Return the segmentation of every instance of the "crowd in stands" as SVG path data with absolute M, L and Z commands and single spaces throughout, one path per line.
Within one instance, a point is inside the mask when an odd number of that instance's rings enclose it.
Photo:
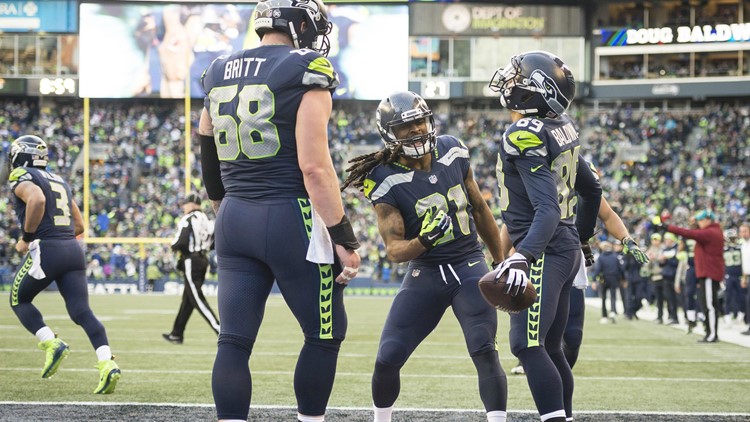
M 41 135 L 50 146 L 50 168 L 69 181 L 82 211 L 88 209 L 90 237 L 131 237 L 168 239 L 162 244 L 87 243 L 90 279 L 136 279 L 139 271 L 146 267 L 149 279 L 173 276 L 173 261 L 167 242 L 173 234 L 185 188 L 185 133 L 184 108 L 182 102 L 122 102 L 92 101 L 90 109 L 90 178 L 88 207 L 83 207 L 84 173 L 83 157 L 84 121 L 80 100 L 42 104 L 35 100 L 0 100 L 0 136 L 3 173 L 8 176 L 5 159 L 10 142 L 17 136 L 28 133 Z M 625 106 L 596 110 L 577 108 L 570 112 L 579 124 L 583 147 L 582 154 L 600 170 L 606 197 L 644 248 L 650 237 L 650 218 L 667 210 L 676 224 L 683 224 L 695 210 L 708 207 L 715 211 L 725 227 L 736 227 L 747 218 L 750 189 L 750 148 L 750 108 L 724 104 L 712 104 L 685 111 L 640 110 Z M 450 113 L 435 105 L 439 133 L 455 135 L 469 146 L 475 178 L 495 214 L 499 217 L 495 171 L 497 143 L 509 122 L 509 114 L 499 109 Z M 383 147 L 374 124 L 374 104 L 342 102 L 335 103 L 329 131 L 335 165 L 343 178 L 348 158 Z M 401 269 L 388 263 L 371 206 L 361 193 L 351 188 L 344 193 L 346 210 L 362 242 L 363 266 L 374 279 L 395 282 L 401 279 Z M 12 247 L 20 234 L 7 183 L 0 187 L 0 268 L 0 275 L 7 284 L 20 260 Z M 201 192 L 199 149 L 193 133 L 190 157 L 191 189 Z M 192 129 L 196 129 L 201 105 L 194 105 L 190 114 Z M 605 240 L 607 233 L 600 230 L 599 236 Z M 206 201 L 204 210 L 213 216 Z

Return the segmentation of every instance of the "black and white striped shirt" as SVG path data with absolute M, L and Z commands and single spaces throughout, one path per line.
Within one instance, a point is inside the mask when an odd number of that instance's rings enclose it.
M 180 219 L 178 226 L 178 230 L 172 243 L 172 249 L 181 252 L 186 255 L 203 252 L 207 252 L 211 246 L 214 226 L 213 221 L 209 220 L 205 213 L 199 210 L 195 210 L 187 214 Z

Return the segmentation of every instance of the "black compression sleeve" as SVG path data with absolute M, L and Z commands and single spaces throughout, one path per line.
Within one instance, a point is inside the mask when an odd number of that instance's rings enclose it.
M 201 159 L 202 175 L 208 196 L 209 200 L 221 200 L 225 194 L 225 190 L 221 179 L 220 166 L 215 143 L 214 137 L 200 134 L 201 154 Z

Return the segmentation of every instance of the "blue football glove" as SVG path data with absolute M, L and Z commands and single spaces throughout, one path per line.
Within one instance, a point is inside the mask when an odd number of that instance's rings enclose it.
M 623 254 L 628 254 L 632 255 L 638 264 L 644 264 L 650 261 L 648 257 L 639 247 L 637 243 L 631 237 L 626 237 L 622 239 L 623 250 L 622 251 Z
M 445 211 L 441 210 L 432 218 L 432 211 L 431 210 L 426 213 L 418 238 L 418 239 L 426 249 L 431 250 L 443 239 L 446 234 L 452 230 L 452 219 Z
M 588 241 L 582 241 L 581 246 L 581 251 L 582 249 L 584 259 L 585 267 L 590 267 L 594 265 L 595 261 L 592 249 Z
M 496 278 L 499 279 L 504 273 L 508 273 L 507 288 L 506 293 L 515 296 L 520 293 L 524 292 L 528 284 L 529 278 L 529 263 L 525 256 L 517 252 L 510 257 L 503 261 L 498 268 Z

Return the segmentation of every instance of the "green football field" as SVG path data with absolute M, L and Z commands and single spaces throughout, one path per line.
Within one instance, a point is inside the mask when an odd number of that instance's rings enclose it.
M 22 327 L 9 307 L 7 293 L 0 296 L 0 416 L 28 402 L 79 403 L 170 404 L 198 404 L 211 411 L 211 374 L 217 339 L 204 320 L 194 313 L 186 332 L 183 346 L 165 342 L 160 334 L 169 331 L 179 304 L 179 296 L 147 295 L 92 295 L 91 307 L 107 328 L 110 344 L 123 373 L 115 394 L 106 397 L 91 394 L 97 383 L 96 358 L 84 332 L 69 320 L 61 297 L 56 293 L 43 293 L 35 300 L 50 327 L 72 347 L 56 376 L 46 381 L 39 377 L 45 354 L 36 349 L 37 340 Z M 600 325 L 598 309 L 588 308 L 582 353 L 575 369 L 575 410 L 585 412 L 620 412 L 640 414 L 678 414 L 685 412 L 700 414 L 744 414 L 740 420 L 750 420 L 750 349 L 728 343 L 696 344 L 697 336 L 646 321 L 621 321 L 616 324 Z M 420 346 L 402 370 L 402 388 L 396 409 L 482 409 L 474 369 L 466 350 L 460 329 L 450 309 L 435 332 Z M 295 403 L 292 387 L 293 371 L 302 340 L 298 325 L 279 295 L 270 297 L 265 318 L 250 364 L 253 372 L 253 406 L 291 408 Z M 350 330 L 341 350 L 336 381 L 329 405 L 334 408 L 370 408 L 370 382 L 379 336 L 391 299 L 382 297 L 346 297 Z M 516 361 L 507 347 L 507 315 L 500 314 L 498 335 L 502 364 L 508 374 L 509 412 L 535 410 L 524 376 L 509 374 Z M 208 299 L 215 306 L 215 296 Z

